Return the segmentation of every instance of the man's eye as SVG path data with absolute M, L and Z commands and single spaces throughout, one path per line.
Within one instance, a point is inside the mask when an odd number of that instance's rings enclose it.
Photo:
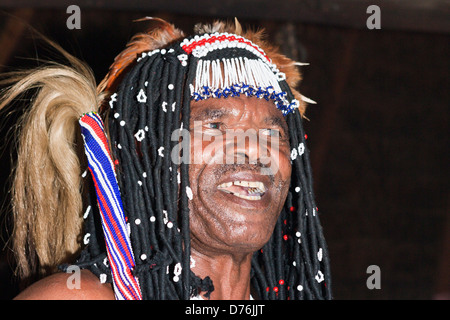
M 204 124 L 203 129 L 203 134 L 210 135 L 222 135 L 223 133 L 223 124 L 219 122 L 210 122 L 212 123 L 208 123 Z
M 208 123 L 207 126 L 209 129 L 220 129 L 220 123 Z
M 280 130 L 274 129 L 264 129 L 260 132 L 264 135 L 272 137 L 280 137 L 281 135 L 281 134 Z

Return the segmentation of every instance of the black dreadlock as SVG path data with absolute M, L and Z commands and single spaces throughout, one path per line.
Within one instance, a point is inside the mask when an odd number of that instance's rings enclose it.
M 185 190 L 189 187 L 188 160 L 177 164 L 171 161 L 171 152 L 179 142 L 171 140 L 171 133 L 181 128 L 189 129 L 191 91 L 189 86 L 194 83 L 198 58 L 191 55 L 180 64 L 179 55 L 187 55 L 177 43 L 164 49 L 159 49 L 143 55 L 123 79 L 116 93 L 112 95 L 107 120 L 112 151 L 117 163 L 116 169 L 136 263 L 134 271 L 139 280 L 144 299 L 187 299 L 204 291 L 207 298 L 214 289 L 211 278 L 200 279 L 190 269 L 190 243 L 188 198 Z M 292 175 L 289 193 L 270 240 L 262 249 L 254 253 L 252 260 L 252 294 L 259 299 L 331 299 L 331 282 L 328 253 L 314 199 L 310 161 L 300 114 L 295 111 L 286 115 L 292 152 Z M 89 269 L 103 281 L 112 282 L 97 214 L 88 214 L 85 223 L 86 233 L 91 235 L 88 243 L 77 264 Z M 289 101 L 294 98 L 285 80 L 279 82 Z M 96 211 L 95 199 L 87 197 L 88 210 Z

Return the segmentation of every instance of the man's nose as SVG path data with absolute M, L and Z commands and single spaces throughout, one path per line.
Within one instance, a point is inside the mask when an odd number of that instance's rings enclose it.
M 251 158 L 247 153 L 243 152 L 235 152 L 232 159 L 234 164 L 256 164 L 258 163 L 258 159 L 257 158 L 255 159 Z
M 267 149 L 261 150 L 264 146 L 260 142 L 256 133 L 239 133 L 235 134 L 233 138 L 228 137 L 227 139 L 226 148 L 227 164 L 258 164 L 260 161 L 261 155 L 267 153 Z

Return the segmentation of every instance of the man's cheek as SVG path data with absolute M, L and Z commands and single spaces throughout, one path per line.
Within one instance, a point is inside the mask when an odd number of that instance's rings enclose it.
M 279 183 L 283 195 L 287 195 L 288 190 L 290 185 L 292 170 L 292 166 L 290 156 L 286 152 L 282 152 L 280 155 L 278 165 L 278 171 L 276 175 L 277 176 L 279 177 Z
M 191 153 L 192 164 L 223 164 L 225 163 L 224 159 L 225 157 L 223 149 L 223 140 L 221 135 L 214 136 L 210 135 L 194 135 L 194 139 L 192 144 Z
M 291 163 L 289 155 L 289 151 L 286 151 L 286 147 L 280 148 L 282 149 L 276 148 L 272 148 L 269 153 L 263 154 L 265 153 L 260 154 L 262 155 L 260 159 L 261 163 L 265 166 L 261 170 L 262 175 L 274 175 L 281 174 L 282 179 L 289 179 L 291 172 Z

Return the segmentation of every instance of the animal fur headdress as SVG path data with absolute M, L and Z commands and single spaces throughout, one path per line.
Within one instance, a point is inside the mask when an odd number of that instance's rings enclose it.
M 150 20 L 155 26 L 151 28 L 148 32 L 135 35 L 128 44 L 126 49 L 117 56 L 108 73 L 98 87 L 99 91 L 104 92 L 114 92 L 123 75 L 130 67 L 136 63 L 137 57 L 146 52 L 150 52 L 156 49 L 165 47 L 185 37 L 184 33 L 173 25 L 161 19 L 155 18 L 144 18 L 143 20 Z M 269 43 L 265 38 L 264 30 L 254 31 L 244 31 L 236 18 L 234 23 L 219 21 L 209 24 L 197 24 L 194 28 L 194 32 L 199 35 L 206 34 L 234 34 L 246 39 L 259 48 L 270 61 L 272 65 L 276 67 L 278 72 L 284 75 L 287 83 L 296 101 L 298 101 L 296 106 L 303 117 L 306 106 L 305 102 L 312 101 L 299 93 L 296 88 L 301 80 L 301 75 L 295 61 L 288 58 L 280 53 L 278 48 Z

